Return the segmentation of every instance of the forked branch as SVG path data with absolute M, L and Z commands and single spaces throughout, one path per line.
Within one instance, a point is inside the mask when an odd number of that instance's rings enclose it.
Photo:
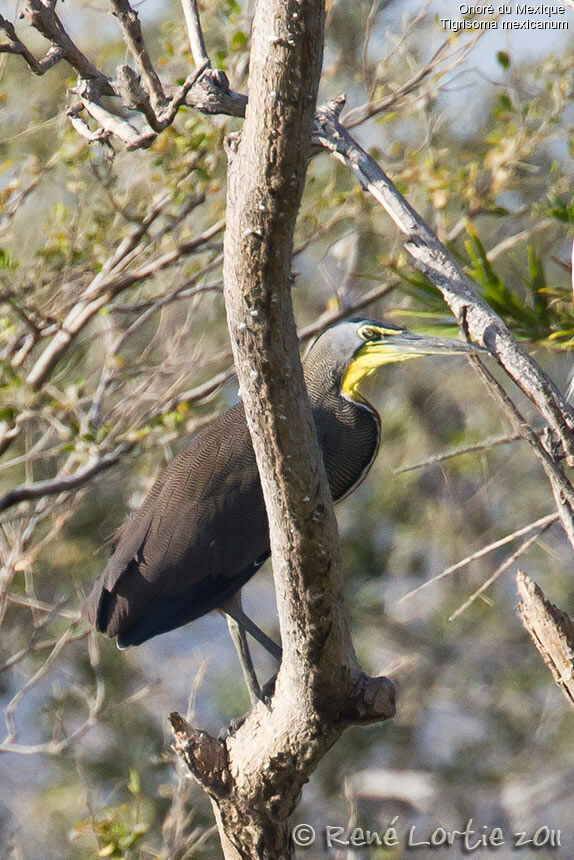
M 214 800 L 220 832 L 234 842 L 232 848 L 221 838 L 227 857 L 280 859 L 292 856 L 287 823 L 302 788 L 321 759 L 349 724 L 379 721 L 394 714 L 394 685 L 384 677 L 369 678 L 362 672 L 354 652 L 342 599 L 337 529 L 328 484 L 305 389 L 290 293 L 290 279 L 294 231 L 309 156 L 316 94 L 320 75 L 324 16 L 323 0 L 268 0 L 258 3 L 254 22 L 249 85 L 250 109 L 229 166 L 224 265 L 224 291 L 232 346 L 267 509 L 284 658 L 269 701 L 256 704 L 241 726 L 221 743 L 171 717 L 187 765 Z

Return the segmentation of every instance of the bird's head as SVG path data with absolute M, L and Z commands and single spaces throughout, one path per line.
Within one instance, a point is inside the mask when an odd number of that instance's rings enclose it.
M 367 318 L 354 318 L 337 323 L 325 330 L 316 340 L 311 349 L 325 356 L 340 376 L 342 391 L 350 398 L 360 400 L 358 388 L 363 379 L 371 374 L 380 366 L 400 362 L 427 355 L 436 355 L 468 354 L 483 351 L 481 347 L 454 339 L 441 338 L 413 333 L 389 323 Z

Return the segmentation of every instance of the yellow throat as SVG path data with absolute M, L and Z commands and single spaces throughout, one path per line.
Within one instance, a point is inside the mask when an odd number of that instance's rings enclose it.
M 365 402 L 358 389 L 363 380 L 374 372 L 381 366 L 422 357 L 421 353 L 400 351 L 393 347 L 392 342 L 377 342 L 375 343 L 366 343 L 353 358 L 346 369 L 341 386 L 343 393 L 350 398 L 359 402 Z M 394 330 L 387 333 L 394 334 Z

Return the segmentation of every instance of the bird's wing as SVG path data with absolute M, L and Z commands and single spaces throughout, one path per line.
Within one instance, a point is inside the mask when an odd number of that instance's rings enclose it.
M 206 583 L 210 580 L 219 588 L 247 568 L 268 551 L 268 532 L 266 514 L 254 455 L 242 405 L 238 404 L 212 422 L 177 455 L 156 483 L 137 515 L 122 528 L 117 546 L 103 574 L 86 603 L 84 612 L 90 621 L 112 636 L 136 622 L 143 612 L 153 612 L 153 601 L 185 593 L 188 601 L 196 584 L 198 596 L 206 593 Z M 203 614 L 199 605 L 196 616 Z

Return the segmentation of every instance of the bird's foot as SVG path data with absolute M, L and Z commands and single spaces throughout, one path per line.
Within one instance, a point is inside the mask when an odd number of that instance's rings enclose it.
M 233 737 L 239 729 L 243 724 L 248 714 L 247 713 L 232 720 L 228 725 L 223 727 L 218 734 L 217 738 L 221 741 L 225 741 L 229 736 Z
M 275 691 L 275 686 L 278 673 L 275 673 L 263 686 L 261 690 L 261 700 L 268 708 Z
M 217 736 L 219 740 L 225 741 L 229 736 L 234 736 L 243 724 L 248 716 L 248 712 L 230 721 L 230 723 L 222 728 Z M 277 674 L 274 674 L 265 684 L 261 690 L 258 699 L 268 708 L 274 693 Z

